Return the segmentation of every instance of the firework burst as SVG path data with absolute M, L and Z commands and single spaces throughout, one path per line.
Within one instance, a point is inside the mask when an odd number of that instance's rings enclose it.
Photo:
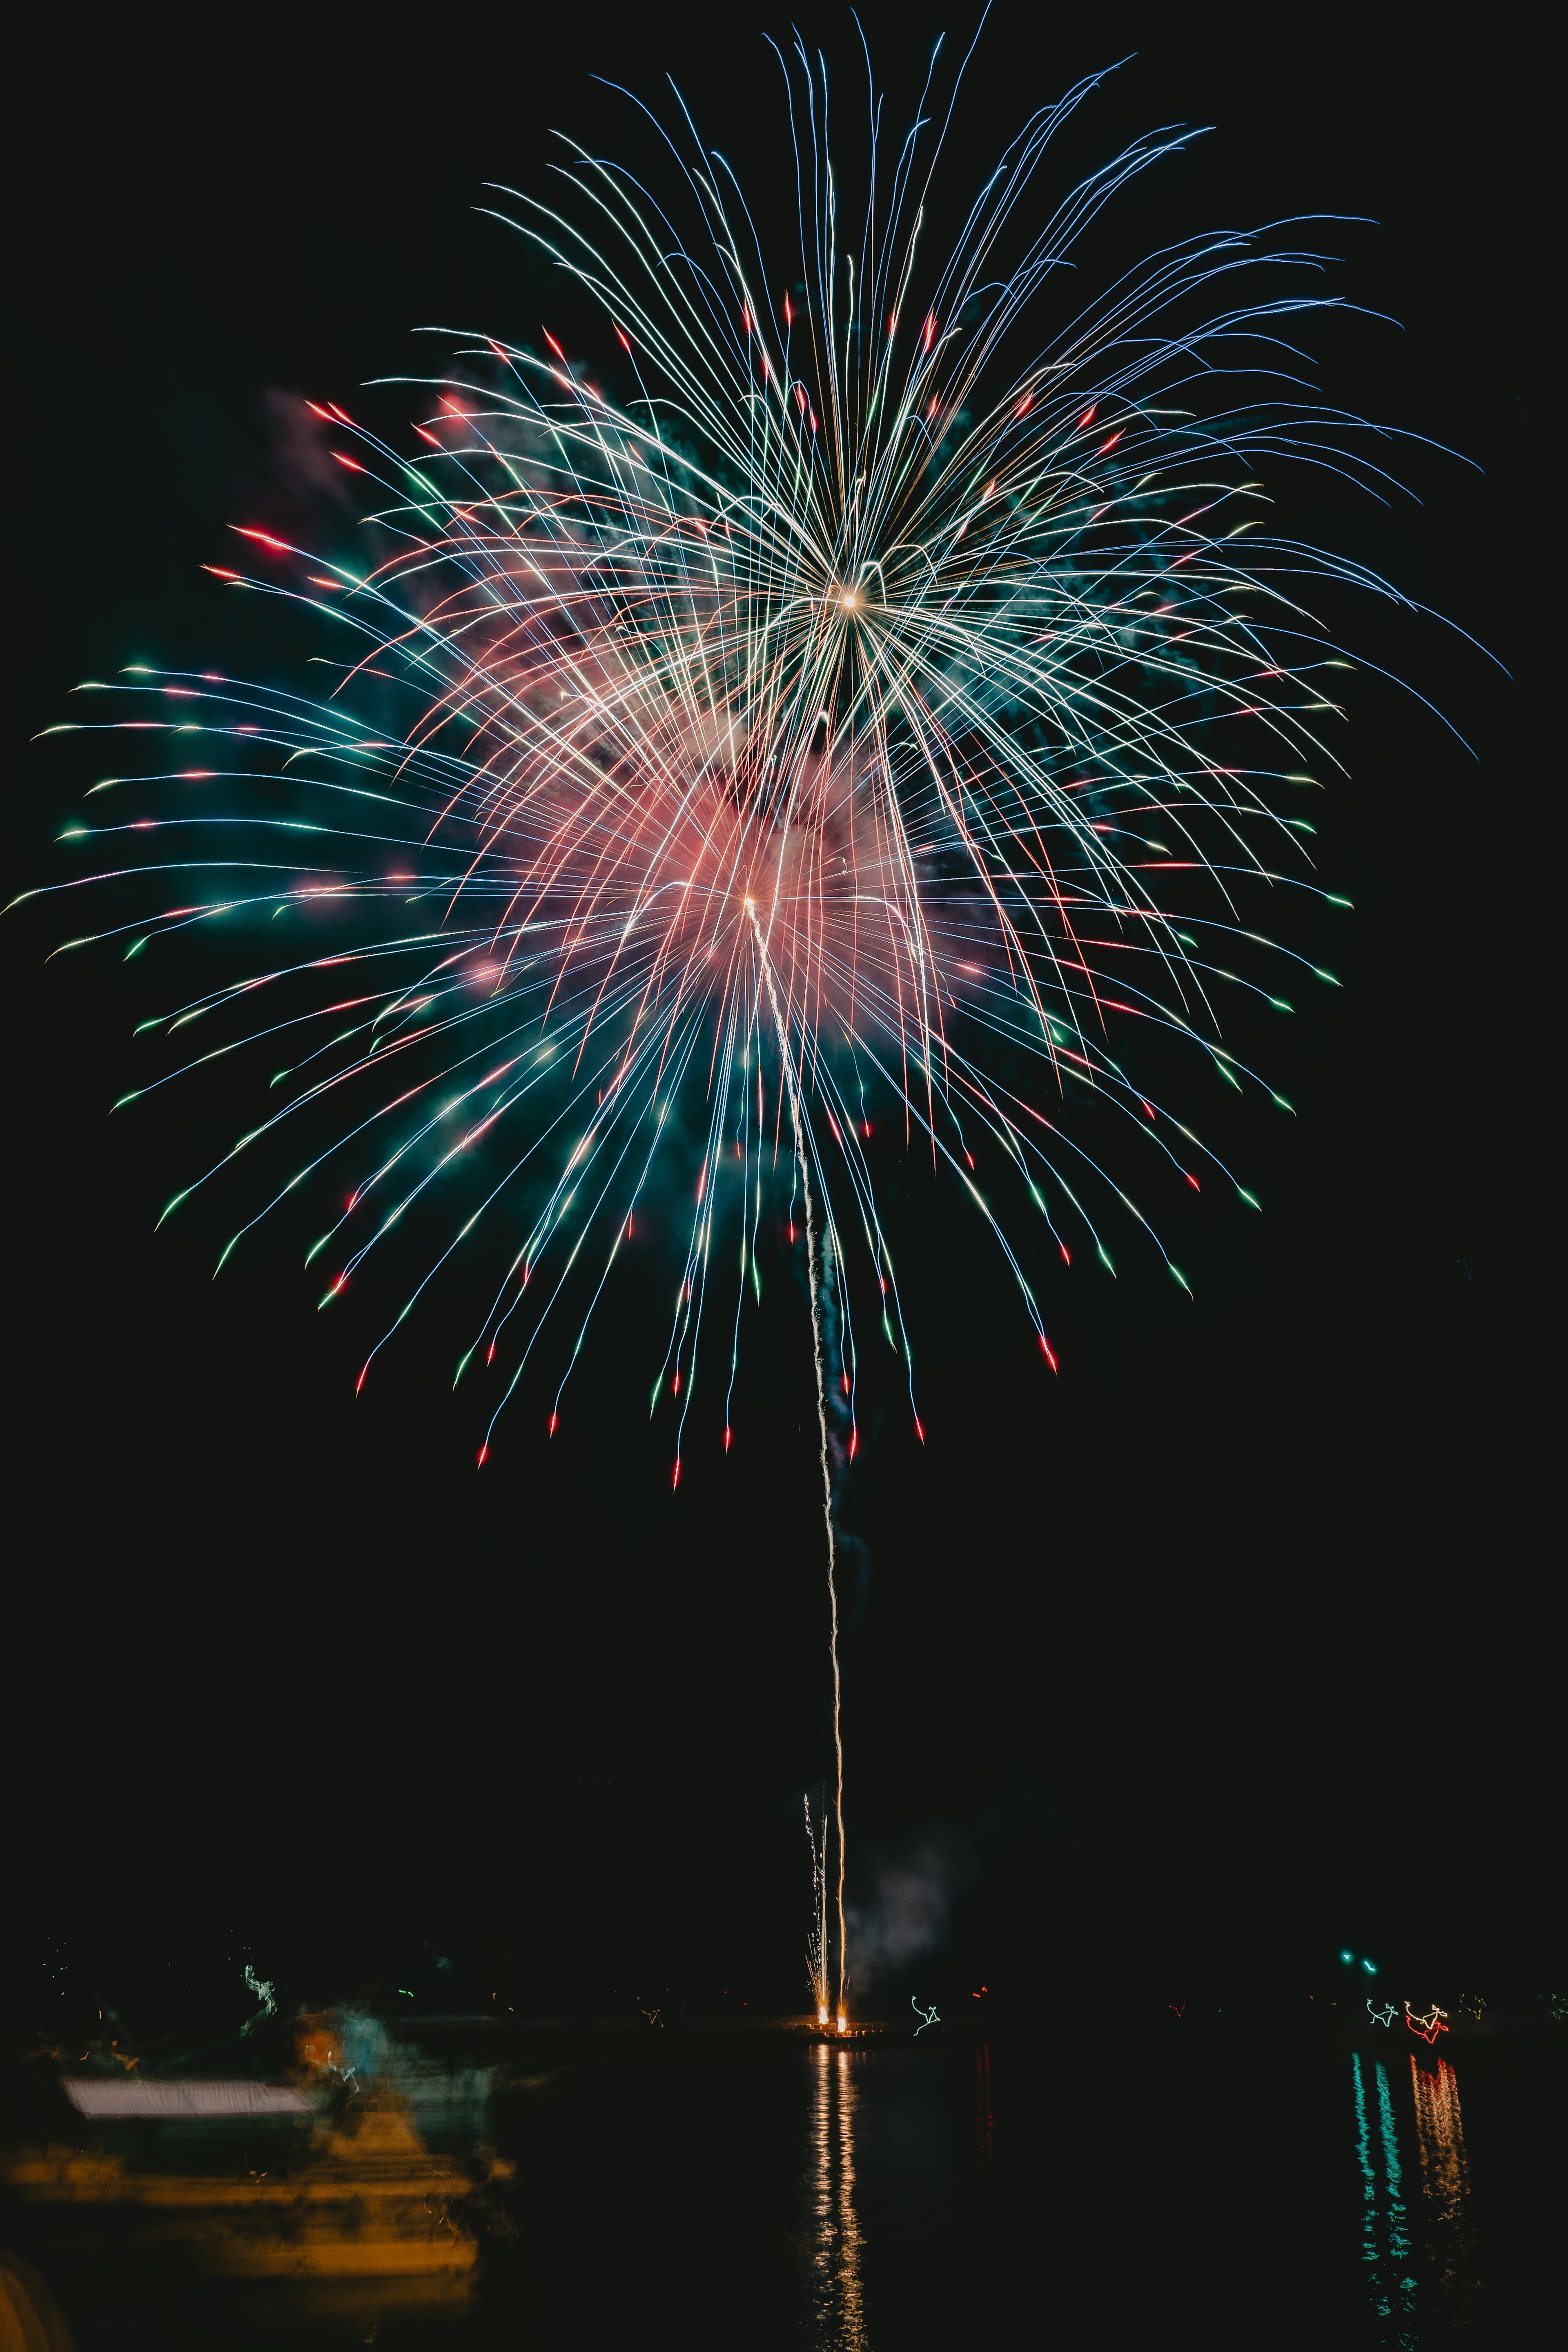
M 950 256 L 930 263 L 921 238 L 940 143 L 921 123 L 889 153 L 869 121 L 854 236 L 841 228 L 825 69 L 802 50 L 784 65 L 799 190 L 800 272 L 767 258 L 735 172 L 677 115 L 668 208 L 617 169 L 570 146 L 554 203 L 501 191 L 494 205 L 603 317 L 609 374 L 576 365 L 563 345 L 485 338 L 427 388 L 410 450 L 323 403 L 314 410 L 366 501 L 365 552 L 348 564 L 248 530 L 246 564 L 216 578 L 314 608 L 338 667 L 323 698 L 195 673 L 134 672 L 94 693 L 135 705 L 103 723 L 153 760 L 94 789 L 153 795 L 121 824 L 69 828 L 111 852 L 97 883 L 139 877 L 162 896 L 155 911 L 93 936 L 162 954 L 221 915 L 268 931 L 261 958 L 153 1024 L 184 1049 L 140 1097 L 237 1053 L 257 1068 L 261 1115 L 163 1213 L 223 1178 L 245 1205 L 221 1265 L 262 1220 L 311 1200 L 325 1307 L 417 1208 L 443 1227 L 358 1375 L 360 1385 L 458 1249 L 493 1246 L 494 1285 L 456 1373 L 489 1367 L 479 1463 L 531 1360 L 552 1368 L 552 1433 L 588 1328 L 654 1183 L 689 1202 L 679 1283 L 650 1407 L 672 1406 L 671 1481 L 678 1484 L 705 1337 L 718 1318 L 726 1449 L 746 1292 L 760 1299 L 759 1236 L 770 1213 L 805 1244 L 812 1299 L 837 1691 L 830 1413 L 854 1459 L 861 1305 L 899 1362 L 920 1436 L 912 1347 L 868 1146 L 875 1123 L 947 1175 L 992 1234 L 1048 1366 L 1058 1361 L 1028 1258 L 1064 1268 L 1121 1214 L 1184 1286 L 1133 1184 L 1158 1195 L 1214 1175 L 1251 1199 L 1147 1073 L 1178 1048 L 1235 1086 L 1281 1099 L 1223 1043 L 1222 989 L 1280 1002 L 1281 972 L 1316 968 L 1263 936 L 1247 901 L 1315 893 L 1295 788 L 1322 768 L 1330 646 L 1300 602 L 1315 578 L 1392 593 L 1370 573 L 1277 534 L 1260 477 L 1287 459 L 1373 480 L 1363 427 L 1301 397 L 1289 321 L 1322 301 L 1300 278 L 1313 257 L 1231 231 L 1180 243 L 1071 305 L 1064 263 L 1107 204 L 1187 134 L 1141 140 L 1050 206 L 1039 194 L 1050 140 L 1095 82 L 1033 115 L 977 193 Z M 1125 1125 L 1127 1171 L 1090 1157 L 1076 1107 L 1090 1095 Z M 838 2002 L 844 1989 L 842 1750 L 837 1776 Z M 827 2002 L 826 1895 L 811 1971 Z M 1047 1251 L 1016 1238 L 1037 1216 Z

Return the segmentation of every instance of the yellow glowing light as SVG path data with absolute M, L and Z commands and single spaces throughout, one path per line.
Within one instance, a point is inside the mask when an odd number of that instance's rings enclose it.
M 817 2020 L 820 2024 L 826 2024 L 828 2017 L 828 2010 L 826 2004 L 819 2006 L 817 2012 Z
M 847 2019 L 845 2014 L 841 2012 L 837 2015 L 837 2029 L 841 2033 L 847 2030 Z
M 854 591 L 846 591 L 841 601 L 845 609 L 853 609 L 856 604 L 856 596 Z

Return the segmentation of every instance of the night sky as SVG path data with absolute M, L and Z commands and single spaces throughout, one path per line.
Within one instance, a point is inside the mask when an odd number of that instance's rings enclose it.
M 1160 1203 L 1193 1305 L 1144 1257 L 1041 1280 L 1061 1376 L 1049 1377 L 994 1248 L 929 1171 L 891 1170 L 927 1445 L 890 1387 L 874 1402 L 851 1486 L 846 1694 L 852 1895 L 912 1857 L 943 1888 L 952 1919 L 921 1980 L 1045 1993 L 1310 1980 L 1341 1941 L 1530 1992 L 1550 1962 L 1550 1855 L 1562 1787 L 1548 1694 L 1561 1660 L 1556 1523 L 1529 1507 L 1545 1447 L 1551 1235 L 1537 1175 L 1545 1118 L 1516 1039 L 1535 981 L 1535 633 L 1524 546 L 1545 454 L 1519 226 L 1532 205 L 1514 62 L 1438 47 L 1424 13 L 1396 8 L 1265 31 L 1256 12 L 1040 11 L 1004 6 L 981 44 L 943 174 L 956 204 L 1029 107 L 1125 51 L 1139 54 L 1073 121 L 1054 186 L 1162 122 L 1218 126 L 1124 196 L 1089 260 L 1307 210 L 1372 216 L 1311 232 L 1365 318 L 1312 329 L 1329 398 L 1464 452 L 1481 473 L 1413 443 L 1396 464 L 1422 504 L 1294 492 L 1300 534 L 1349 549 L 1487 643 L 1517 683 L 1439 625 L 1347 606 L 1331 616 L 1371 659 L 1439 703 L 1477 759 L 1416 699 L 1365 670 L 1351 683 L 1350 781 L 1316 809 L 1324 877 L 1357 910 L 1304 925 L 1343 981 L 1267 1032 L 1269 1069 L 1299 1116 L 1199 1099 L 1267 1213 L 1204 1200 Z M 255 1100 L 224 1076 L 108 1118 L 137 1071 L 129 1032 L 174 982 L 108 955 L 42 961 L 80 914 L 58 901 L 7 917 L 7 1721 L 16 1967 L 47 1926 L 110 1973 L 167 1950 L 247 1949 L 304 1984 L 384 1977 L 427 1943 L 542 2000 L 595 2000 L 636 1983 L 796 2002 L 807 1891 L 799 1796 L 824 1770 L 825 1615 L 809 1328 L 797 1287 L 776 1277 L 749 1330 L 731 1455 L 700 1403 L 679 1495 L 645 1401 L 662 1349 L 663 1270 L 611 1293 L 553 1444 L 527 1391 L 480 1476 L 476 1401 L 448 1385 L 475 1287 L 459 1280 L 356 1405 L 352 1384 L 384 1292 L 321 1318 L 290 1229 L 209 1277 L 229 1204 L 152 1235 L 157 1208 Z M 485 179 L 541 185 L 551 125 L 637 152 L 631 112 L 593 73 L 649 94 L 672 68 L 709 139 L 756 172 L 783 118 L 763 20 L 472 13 L 357 41 L 257 14 L 223 47 L 64 29 L 35 37 L 7 245 L 6 892 L 59 878 L 80 757 L 32 740 L 79 679 L 140 659 L 284 677 L 315 640 L 206 578 L 236 520 L 308 532 L 331 498 L 297 423 L 302 394 L 354 407 L 363 380 L 431 364 L 408 331 L 426 322 L 599 345 L 513 236 L 475 211 Z M 866 19 L 891 119 L 906 121 L 938 14 L 874 6 Z M 808 23 L 831 45 L 846 140 L 862 89 L 847 14 Z

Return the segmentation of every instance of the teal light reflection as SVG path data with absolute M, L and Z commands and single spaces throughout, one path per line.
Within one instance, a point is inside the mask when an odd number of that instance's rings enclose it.
M 1376 2143 L 1373 2138 L 1360 2054 L 1352 2053 L 1352 2088 L 1358 2154 L 1363 2189 L 1362 2254 L 1373 2312 L 1384 2342 L 1400 2347 L 1400 2352 L 1414 2352 L 1418 2341 L 1415 2308 L 1415 2283 L 1410 2268 L 1410 2242 L 1388 2077 L 1382 2063 L 1375 2063 L 1378 2127 Z

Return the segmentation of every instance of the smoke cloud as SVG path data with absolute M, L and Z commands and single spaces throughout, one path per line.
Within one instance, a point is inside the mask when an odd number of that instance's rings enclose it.
M 868 1905 L 847 1905 L 847 1938 L 852 1979 L 860 1987 L 899 1972 L 942 1946 L 948 1938 L 952 1904 L 967 1874 L 958 1855 L 940 1841 L 928 1840 L 901 1859 L 880 1862 L 877 1868 L 872 1898 Z

